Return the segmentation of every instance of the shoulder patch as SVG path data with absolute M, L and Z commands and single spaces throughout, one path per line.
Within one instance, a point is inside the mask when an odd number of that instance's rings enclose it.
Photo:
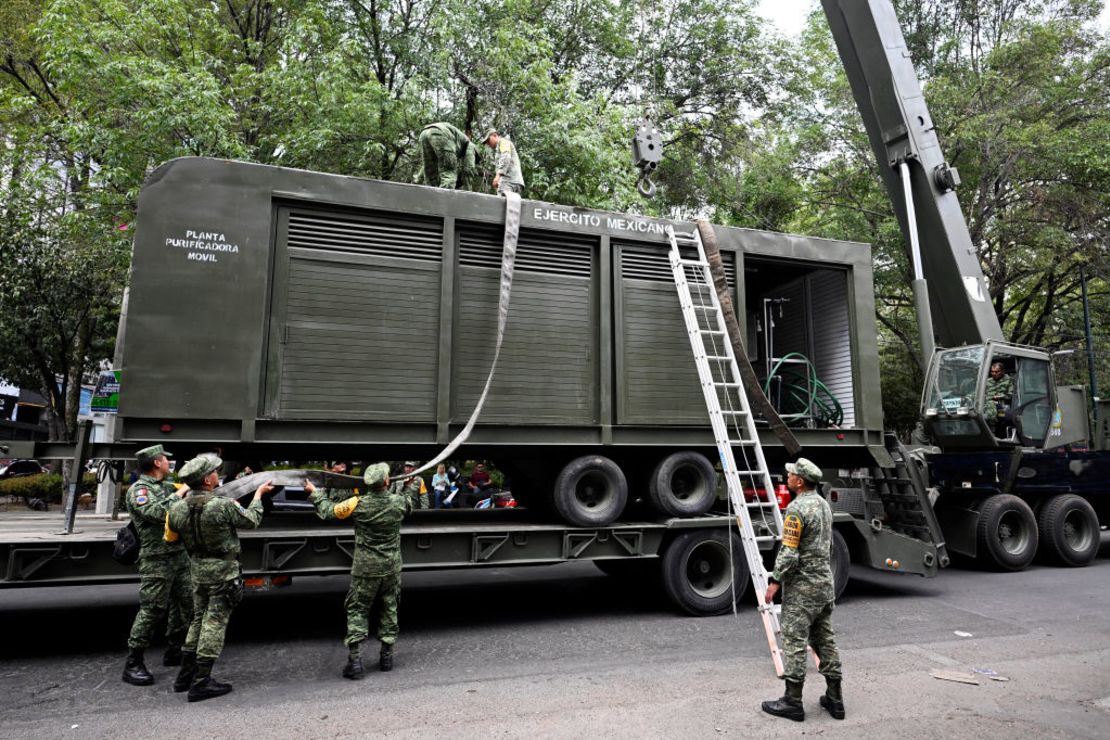
M 802 533 L 802 523 L 801 519 L 797 514 L 791 513 L 784 519 L 783 530 L 783 546 L 797 549 L 799 545 Z
M 242 506 L 242 505 L 238 500 L 234 500 L 233 502 L 240 512 L 245 514 L 246 512 L 246 508 Z
M 506 152 L 510 151 L 510 145 L 508 141 L 502 138 L 498 145 L 498 150 L 501 152 Z
M 358 496 L 353 496 L 334 506 L 334 513 L 337 519 L 345 519 L 350 517 L 357 507 L 360 500 Z
M 145 505 L 149 499 L 145 489 L 137 492 L 134 499 L 136 504 L 140 506 Z

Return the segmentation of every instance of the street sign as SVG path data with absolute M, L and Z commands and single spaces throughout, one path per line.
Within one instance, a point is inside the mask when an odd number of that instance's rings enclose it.
M 120 381 L 120 370 L 101 371 L 91 402 L 91 411 L 95 413 L 114 414 L 118 412 Z

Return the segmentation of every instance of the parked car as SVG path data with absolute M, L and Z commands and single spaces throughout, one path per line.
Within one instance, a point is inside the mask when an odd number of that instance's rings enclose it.
M 0 466 L 0 480 L 4 480 L 40 474 L 47 472 L 45 468 L 35 460 L 14 460 L 6 466 Z

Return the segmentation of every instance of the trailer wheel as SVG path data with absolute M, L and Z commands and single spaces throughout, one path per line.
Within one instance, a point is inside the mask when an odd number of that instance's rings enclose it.
M 1081 567 L 1089 564 L 1097 557 L 1100 541 L 1100 532 L 1098 518 L 1091 504 L 1081 497 L 1073 494 L 1057 495 L 1048 500 L 1041 509 L 1038 520 L 1040 539 L 1046 556 L 1053 561 L 1069 567 Z
M 679 451 L 669 455 L 656 466 L 648 482 L 648 497 L 651 504 L 658 512 L 677 517 L 691 517 L 703 514 L 711 508 L 716 498 L 716 473 L 712 464 L 704 455 L 693 451 Z
M 1038 537 L 1036 518 L 1028 504 L 1016 496 L 1008 494 L 998 494 L 987 499 L 980 509 L 977 527 L 977 548 L 980 561 L 999 570 L 1020 571 L 1029 565 L 1037 551 Z
M 835 528 L 832 533 L 832 549 L 831 561 L 834 585 L 834 600 L 839 601 L 850 579 L 850 568 L 851 558 L 848 546 L 843 536 Z
M 668 546 L 664 554 L 662 566 L 664 589 L 671 601 L 682 610 L 694 616 L 710 616 L 724 613 L 732 607 L 734 586 L 735 597 L 738 601 L 748 589 L 749 573 L 739 537 L 723 530 L 695 530 L 678 535 Z M 730 560 L 730 538 L 731 542 L 731 565 Z
M 561 469 L 555 481 L 553 495 L 553 505 L 560 516 L 566 521 L 576 526 L 589 527 L 604 526 L 615 520 L 622 512 L 627 502 L 628 490 L 627 482 L 621 469 L 611 460 L 603 456 L 589 455 L 574 459 Z

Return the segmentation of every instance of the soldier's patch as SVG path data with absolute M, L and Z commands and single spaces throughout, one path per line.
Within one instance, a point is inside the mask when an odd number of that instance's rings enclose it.
M 241 513 L 246 514 L 246 510 L 239 501 L 233 501 Z
M 170 522 L 170 516 L 168 512 L 165 517 L 164 534 L 164 540 L 167 542 L 176 542 L 180 539 L 178 533 L 172 529 Z
M 146 491 L 138 491 L 135 497 L 135 503 L 140 506 L 145 505 L 149 500 Z
M 785 518 L 783 528 L 783 538 L 782 543 L 784 547 L 798 548 L 802 532 L 802 523 L 800 518 L 795 514 L 790 514 Z
M 353 496 L 336 505 L 334 508 L 334 513 L 337 519 L 346 519 L 354 512 L 359 502 L 359 497 Z

